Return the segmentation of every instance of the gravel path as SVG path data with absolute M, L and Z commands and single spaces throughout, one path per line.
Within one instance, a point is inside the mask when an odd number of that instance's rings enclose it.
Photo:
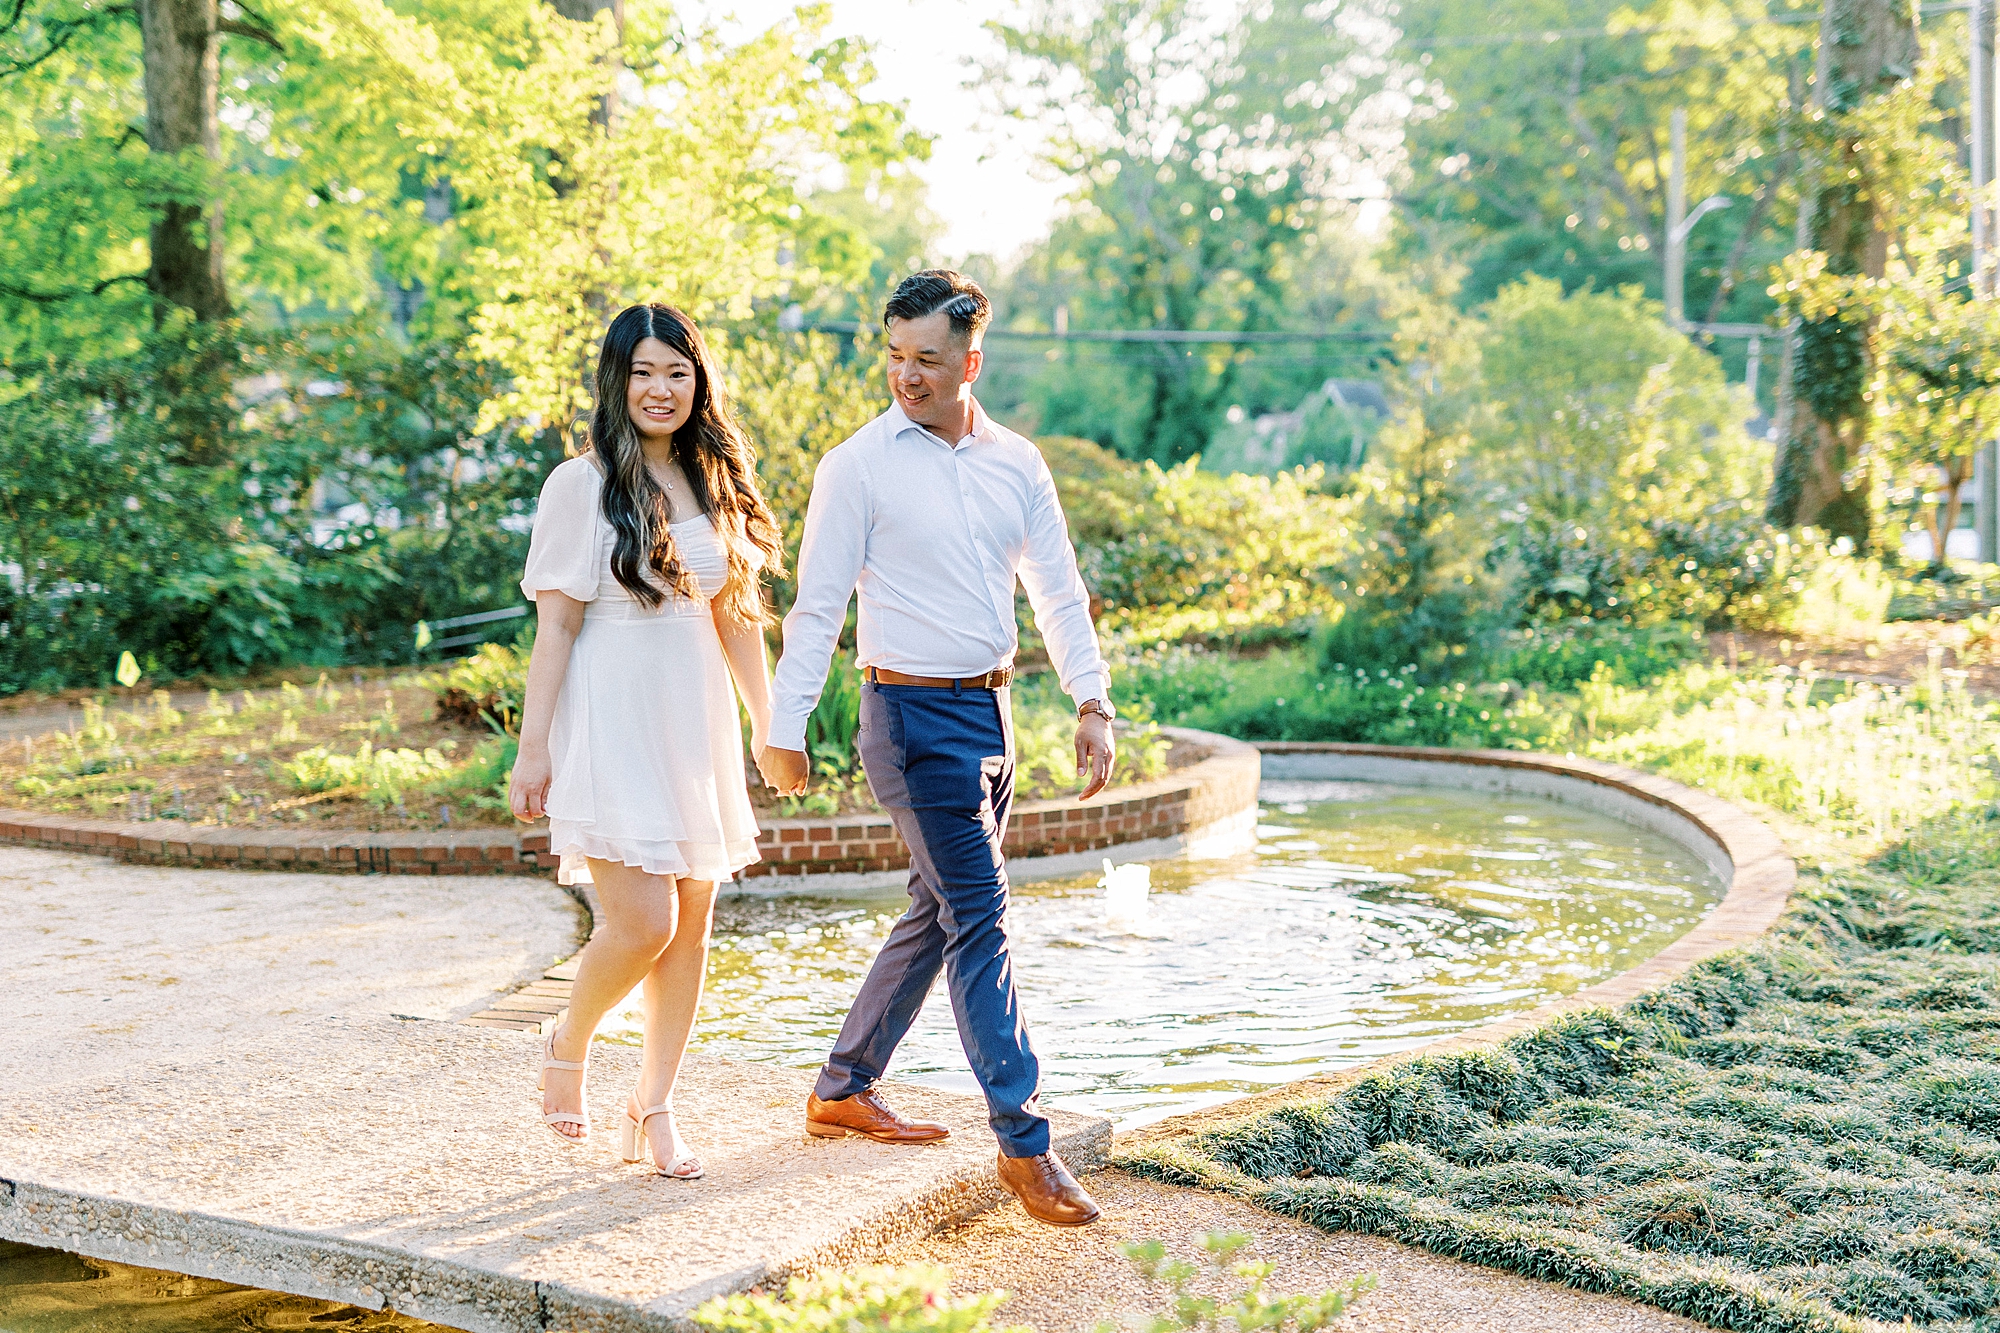
M 73 730 L 83 724 L 83 712 L 80 706 L 62 705 L 31 710 L 0 711 L 0 738 L 13 739 L 25 736 L 38 737 L 52 731 Z M 207 702 L 207 690 L 184 690 L 171 693 L 172 706 L 183 711 L 198 709 Z M 143 698 L 122 698 L 111 707 L 129 709 L 150 706 Z
M 1163 1289 L 1143 1283 L 1118 1248 L 1124 1242 L 1162 1237 L 1176 1256 L 1202 1261 L 1198 1238 L 1211 1231 L 1240 1231 L 1255 1238 L 1244 1254 L 1276 1264 L 1268 1290 L 1281 1294 L 1325 1290 L 1367 1273 L 1379 1283 L 1336 1327 L 1342 1333 L 1668 1333 L 1705 1327 L 1693 1321 L 1619 1298 L 1591 1294 L 1458 1262 L 1382 1239 L 1346 1233 L 1331 1235 L 1225 1196 L 1148 1182 L 1114 1171 L 1101 1171 L 1087 1180 L 1107 1215 L 1090 1228 L 1060 1229 L 1035 1224 L 1012 1202 L 899 1252 L 894 1261 L 932 1263 L 950 1269 L 954 1292 L 1000 1288 L 1014 1293 L 995 1322 L 1030 1325 L 1039 1333 L 1085 1333 L 1106 1319 L 1124 1328 L 1140 1328 L 1161 1309 Z M 1220 1295 L 1221 1285 L 1210 1280 L 1203 1289 Z

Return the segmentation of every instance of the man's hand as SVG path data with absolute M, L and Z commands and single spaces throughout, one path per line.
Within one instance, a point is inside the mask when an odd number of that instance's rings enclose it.
M 1092 712 L 1081 715 L 1078 719 L 1074 739 L 1078 779 L 1088 778 L 1088 784 L 1078 797 L 1079 801 L 1088 799 L 1103 789 L 1108 782 L 1115 760 L 1115 746 L 1108 721 L 1100 714 Z
M 757 765 L 766 784 L 780 795 L 791 796 L 802 794 L 806 789 L 810 774 L 809 759 L 804 751 L 765 747 L 757 754 Z

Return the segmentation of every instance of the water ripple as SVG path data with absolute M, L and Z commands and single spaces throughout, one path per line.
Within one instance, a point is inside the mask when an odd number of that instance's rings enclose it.
M 1156 862 L 1149 923 L 1137 934 L 1107 929 L 1093 876 L 1017 887 L 1009 919 L 1023 1002 L 1044 1067 L 1044 1099 L 1139 1123 L 1408 1047 L 1581 988 L 1643 960 L 1691 928 L 1720 897 L 1720 885 L 1681 847 L 1603 816 L 1535 798 L 1340 783 L 1266 783 L 1257 852 L 1226 862 Z M 710 984 L 695 1042 L 708 1052 L 808 1066 L 819 1063 L 902 900 L 899 894 L 866 898 L 728 899 L 719 906 Z M 941 984 L 898 1054 L 893 1076 L 976 1094 Z M 636 1040 L 635 1009 L 607 1019 L 606 1036 Z

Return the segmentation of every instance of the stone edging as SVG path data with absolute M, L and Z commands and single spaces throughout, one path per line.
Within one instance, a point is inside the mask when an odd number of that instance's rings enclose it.
M 343 830 L 192 826 L 170 819 L 137 823 L 0 808 L 0 842 L 104 855 L 138 864 L 319 872 L 422 874 L 540 874 L 555 867 L 545 828 L 375 832 Z M 1239 834 L 1247 842 L 1254 819 L 1259 759 L 1254 747 L 1213 733 L 1163 728 L 1170 736 L 1207 747 L 1208 758 L 1159 780 L 1110 790 L 1084 802 L 1063 799 L 1022 803 L 1014 812 L 1006 845 L 1009 859 L 1076 858 L 1112 846 Z M 895 880 L 908 865 L 907 854 L 886 815 L 765 819 L 758 843 L 764 858 L 744 875 L 760 889 L 808 876 L 816 886 L 850 887 L 832 880 Z M 1161 846 L 1146 853 L 1154 856 L 1176 849 Z
M 1693 929 L 1650 958 L 1613 977 L 1537 1007 L 1400 1052 L 1119 1134 L 1118 1150 L 1214 1129 L 1286 1104 L 1323 1098 L 1400 1061 L 1494 1045 L 1576 1009 L 1621 1004 L 1672 982 L 1701 961 L 1761 938 L 1782 915 L 1796 881 L 1796 866 L 1775 831 L 1733 803 L 1665 778 L 1593 760 L 1521 752 L 1310 742 L 1261 742 L 1266 779 L 1296 778 L 1388 782 L 1553 794 L 1594 794 L 1588 802 L 1659 831 L 1704 856 L 1728 884 L 1724 898 Z M 1469 771 L 1470 781 L 1438 782 L 1443 765 Z

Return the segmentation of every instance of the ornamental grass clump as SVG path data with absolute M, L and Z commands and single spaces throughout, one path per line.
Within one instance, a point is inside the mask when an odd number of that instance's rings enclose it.
M 1465 1259 L 1595 1291 L 1618 1292 L 1720 1327 L 1766 1333 L 1860 1331 L 1864 1319 L 1959 1331 L 2000 1328 L 2000 954 L 1986 949 L 2000 915 L 2000 810 L 1962 807 L 1930 818 L 1907 839 L 1854 866 L 1807 869 L 1789 914 L 1763 943 L 1702 963 L 1678 981 L 1621 1009 L 1575 1012 L 1485 1051 L 1409 1059 L 1316 1104 L 1287 1107 L 1208 1134 L 1144 1147 L 1122 1165 L 1155 1178 L 1220 1189 L 1331 1230 L 1369 1231 Z

